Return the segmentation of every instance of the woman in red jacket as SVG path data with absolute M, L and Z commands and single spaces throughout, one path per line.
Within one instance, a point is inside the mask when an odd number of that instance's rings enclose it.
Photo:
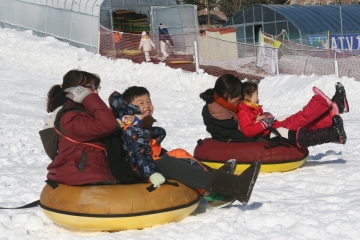
M 48 168 L 47 180 L 70 185 L 99 184 L 128 183 L 136 183 L 130 179 L 123 180 L 115 179 L 113 175 L 122 169 L 130 168 L 130 164 L 118 165 L 116 169 L 111 168 L 111 173 L 108 164 L 114 161 L 121 162 L 121 152 L 116 152 L 120 149 L 120 144 L 114 147 L 106 147 L 106 156 L 103 142 L 118 129 L 119 125 L 112 112 L 98 96 L 100 88 L 100 79 L 97 75 L 83 71 L 71 70 L 63 76 L 63 84 L 53 86 L 49 92 L 47 108 L 48 112 L 57 112 L 57 118 L 49 117 L 45 127 L 53 127 L 55 118 L 55 125 L 61 136 L 58 145 L 58 154 Z M 244 204 L 248 203 L 262 164 L 258 161 L 253 163 L 239 176 L 229 173 L 226 168 L 209 171 L 181 161 L 169 156 L 165 156 L 155 162 L 157 167 L 164 176 L 180 181 L 193 188 L 202 188 L 208 191 L 231 196 Z M 157 177 L 157 183 L 161 182 L 166 179 Z M 68 107 L 76 110 L 63 112 Z M 147 179 L 140 176 L 139 182 Z M 136 98 L 142 99 L 143 95 Z
M 59 131 L 66 137 L 60 137 L 58 145 L 58 154 L 53 161 L 48 167 L 47 179 L 56 182 L 71 185 L 81 185 L 91 183 L 111 183 L 115 180 L 108 168 L 103 144 L 100 139 L 109 135 L 119 128 L 116 120 L 112 112 L 100 98 L 98 92 L 100 89 L 100 79 L 97 75 L 83 71 L 72 70 L 64 75 L 62 85 L 54 85 L 48 93 L 47 112 L 53 112 L 52 116 L 56 115 L 59 110 L 64 104 L 68 106 L 77 108 L 77 110 L 67 112 L 62 115 L 59 121 Z M 46 123 L 46 127 L 53 127 L 55 117 L 50 117 Z M 82 143 L 92 143 L 88 145 Z

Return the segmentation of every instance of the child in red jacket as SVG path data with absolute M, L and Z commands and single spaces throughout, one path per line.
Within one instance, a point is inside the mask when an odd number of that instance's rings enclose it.
M 347 103 L 345 90 L 341 83 L 336 83 L 336 93 L 333 99 L 339 99 L 339 101 L 334 102 L 327 97 L 322 91 L 315 87 L 313 89 L 315 94 L 304 108 L 295 114 L 281 121 L 277 121 L 272 114 L 264 112 L 261 105 L 258 104 L 258 85 L 254 82 L 249 81 L 244 83 L 242 93 L 243 100 L 238 106 L 238 117 L 241 130 L 246 137 L 257 138 L 262 137 L 269 140 L 277 136 L 269 131 L 270 127 L 278 130 L 282 137 L 289 142 L 299 147 L 306 147 L 331 142 L 337 142 L 343 144 L 346 142 L 346 134 L 343 127 L 343 123 L 339 113 L 348 112 L 349 107 Z M 337 102 L 345 104 L 339 107 Z

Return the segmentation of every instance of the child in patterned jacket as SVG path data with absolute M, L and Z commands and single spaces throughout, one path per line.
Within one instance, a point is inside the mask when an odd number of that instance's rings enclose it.
M 154 163 L 154 160 L 156 160 L 163 156 L 168 155 L 167 151 L 161 147 L 161 143 L 166 136 L 166 130 L 160 127 L 152 127 L 153 123 L 156 121 L 152 116 L 154 109 L 150 98 L 150 94 L 146 88 L 134 86 L 129 88 L 122 94 L 118 92 L 114 92 L 110 95 L 109 100 L 110 106 L 124 132 L 122 136 L 123 145 L 124 149 L 127 154 L 127 159 L 132 165 L 134 170 L 138 171 L 142 176 L 151 179 L 152 174 L 161 173 Z M 192 156 L 183 150 L 183 153 L 180 153 L 180 160 L 184 161 L 192 165 L 202 168 L 202 165 L 192 158 Z
M 152 127 L 154 120 L 152 116 L 154 108 L 151 102 L 150 95 L 147 89 L 143 87 L 133 86 L 124 91 L 124 93 L 114 92 L 109 96 L 109 104 L 119 123 L 123 129 L 122 142 L 127 161 L 130 162 L 134 170 L 140 173 L 143 177 L 148 178 L 154 187 L 158 187 L 168 179 L 174 179 L 179 181 L 190 187 L 198 189 L 199 193 L 206 197 L 208 201 L 212 201 L 214 207 L 222 207 L 233 202 L 235 198 L 226 194 L 219 194 L 210 190 L 208 186 L 209 180 L 205 175 L 215 172 L 221 171 L 232 175 L 236 167 L 236 161 L 230 160 L 219 170 L 209 169 L 205 167 L 184 150 L 178 149 L 167 151 L 159 146 L 167 134 L 162 127 Z M 248 177 L 255 178 L 257 176 L 260 163 L 256 163 L 244 174 Z M 248 202 L 248 197 L 246 199 L 243 203 Z M 250 185 L 245 184 L 247 188 Z

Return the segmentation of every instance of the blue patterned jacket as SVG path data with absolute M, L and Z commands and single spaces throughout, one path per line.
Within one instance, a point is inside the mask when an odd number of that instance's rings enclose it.
M 143 128 L 139 123 L 136 118 L 131 118 L 136 121 L 132 123 L 135 125 L 129 125 L 124 131 L 122 135 L 123 148 L 125 152 L 127 161 L 130 162 L 134 170 L 139 172 L 142 176 L 147 178 L 156 172 L 161 172 L 156 166 L 150 154 L 151 149 L 150 144 L 151 139 L 154 139 L 159 146 L 163 140 L 166 136 L 166 132 L 163 128 L 159 127 L 152 127 L 148 129 Z M 120 93 L 115 91 L 109 97 L 109 103 L 112 110 L 115 115 L 115 117 L 121 120 L 128 115 L 132 115 L 141 114 L 140 108 L 138 106 L 126 103 Z

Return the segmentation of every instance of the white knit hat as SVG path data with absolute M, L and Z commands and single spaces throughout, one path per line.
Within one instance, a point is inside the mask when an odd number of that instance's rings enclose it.
M 159 26 L 161 29 L 164 28 L 166 28 L 165 25 L 164 26 L 161 22 L 159 25 Z
M 143 36 L 147 35 L 145 31 L 143 31 L 141 35 Z

